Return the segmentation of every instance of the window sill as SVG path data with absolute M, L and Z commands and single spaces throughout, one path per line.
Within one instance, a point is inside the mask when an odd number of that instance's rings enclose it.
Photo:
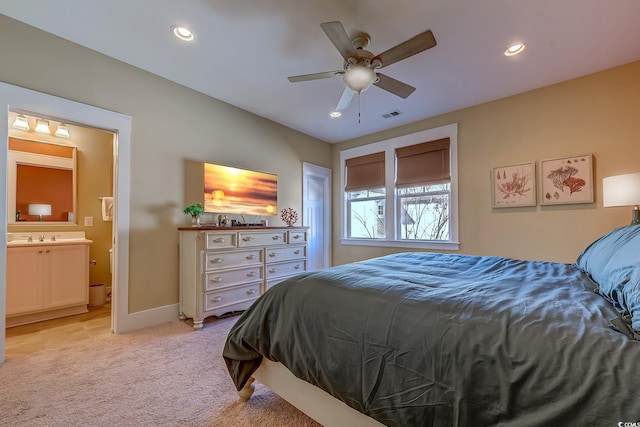
M 362 246 L 389 247 L 413 249 L 425 249 L 448 250 L 452 250 L 456 251 L 459 250 L 460 244 L 459 242 L 446 242 L 424 241 L 396 241 L 372 239 L 341 239 L 341 244 L 345 245 Z

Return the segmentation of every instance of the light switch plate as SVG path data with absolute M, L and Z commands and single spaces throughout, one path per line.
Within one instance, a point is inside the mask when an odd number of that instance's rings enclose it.
M 84 217 L 84 226 L 91 227 L 89 226 L 93 226 L 93 217 L 89 217 Z

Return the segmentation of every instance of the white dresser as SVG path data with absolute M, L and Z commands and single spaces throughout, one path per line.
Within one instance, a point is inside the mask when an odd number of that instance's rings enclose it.
M 231 312 L 245 310 L 263 293 L 270 287 L 296 274 L 306 271 L 307 243 L 307 229 L 303 227 L 261 227 L 257 228 L 239 227 L 228 228 L 210 227 L 180 228 L 180 284 L 179 307 L 181 319 L 192 318 L 195 330 L 202 328 L 204 319 L 209 316 L 217 316 Z

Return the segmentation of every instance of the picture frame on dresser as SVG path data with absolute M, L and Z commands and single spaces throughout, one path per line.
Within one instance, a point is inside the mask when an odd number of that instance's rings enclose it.
M 540 160 L 540 173 L 541 205 L 554 205 L 569 204 L 592 203 L 594 200 L 592 153 L 578 155 L 544 160 Z

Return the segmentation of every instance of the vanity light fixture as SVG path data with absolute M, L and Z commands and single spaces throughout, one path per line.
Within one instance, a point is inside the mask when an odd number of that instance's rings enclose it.
M 171 28 L 171 32 L 178 38 L 181 40 L 186 41 L 192 41 L 194 38 L 194 34 L 187 28 L 183 26 L 177 25 L 173 25 Z
M 515 43 L 510 46 L 504 51 L 504 55 L 507 56 L 512 56 L 516 55 L 520 53 L 525 49 L 525 45 L 522 43 Z
M 57 128 L 55 132 L 55 136 L 65 138 L 69 138 L 70 134 L 68 128 L 64 123 L 60 123 L 57 127 Z
M 20 114 L 18 114 L 15 118 L 15 119 L 12 126 L 17 129 L 28 131 L 30 130 L 30 126 L 29 125 L 28 120 L 24 115 Z
M 36 122 L 36 126 L 35 131 L 39 133 L 46 134 L 50 134 L 49 123 L 47 120 L 41 119 L 37 119 Z

